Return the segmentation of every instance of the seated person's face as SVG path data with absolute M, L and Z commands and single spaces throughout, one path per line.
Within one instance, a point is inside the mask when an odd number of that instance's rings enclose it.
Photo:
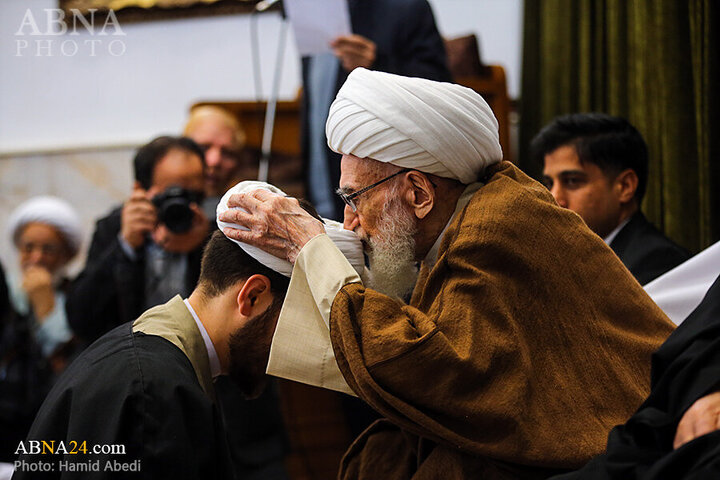
M 573 146 L 563 146 L 544 156 L 543 182 L 560 206 L 571 210 L 579 214 L 591 230 L 600 236 L 605 237 L 616 228 L 619 216 L 620 202 L 613 181 L 596 165 L 590 162 L 581 162 Z
M 205 159 L 206 167 L 204 188 L 207 196 L 220 196 L 235 183 L 237 171 L 241 160 L 241 153 L 235 144 L 235 138 L 234 131 L 219 119 L 210 117 L 198 123 L 188 135 L 205 151 Z
M 30 267 L 41 267 L 53 274 L 70 260 L 70 253 L 63 235 L 54 227 L 43 223 L 35 222 L 31 222 L 24 226 L 17 240 L 17 246 L 20 257 L 20 266 L 23 273 Z
M 267 382 L 266 370 L 269 358 L 270 349 L 282 303 L 277 297 L 267 309 L 244 326 L 235 331 L 231 336 L 229 341 L 230 359 L 229 376 L 236 383 L 247 398 L 257 398 L 263 391 Z
M 157 164 L 153 172 L 153 183 L 148 192 L 148 197 L 152 198 L 159 194 L 165 192 L 170 186 L 177 186 L 202 195 L 204 181 L 202 159 L 196 155 L 186 151 L 175 149 L 171 149 Z M 159 223 L 152 233 L 153 241 L 168 251 L 185 253 L 194 249 L 207 234 L 208 228 L 208 221 L 197 204 L 192 203 L 190 207 L 194 213 L 192 228 L 186 232 L 180 234 L 171 232 L 164 224 Z

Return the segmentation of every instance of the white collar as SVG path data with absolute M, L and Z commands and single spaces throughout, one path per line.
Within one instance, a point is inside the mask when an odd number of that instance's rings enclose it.
M 609 245 L 614 239 L 622 229 L 628 223 L 632 217 L 628 217 L 627 219 L 622 222 L 609 234 L 603 239 L 606 244 Z
M 189 299 L 185 299 L 184 302 L 194 319 L 199 329 L 207 350 L 212 378 L 218 377 L 221 373 L 221 368 L 218 355 L 210 338 L 204 326 L 188 300 Z

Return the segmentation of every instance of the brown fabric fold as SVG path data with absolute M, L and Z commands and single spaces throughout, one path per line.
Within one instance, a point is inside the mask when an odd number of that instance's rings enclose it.
M 352 390 L 405 432 L 433 442 L 430 454 L 414 453 L 417 465 L 396 478 L 410 478 L 434 467 L 426 462 L 455 462 L 458 474 L 455 478 L 503 478 L 520 478 L 577 468 L 602 451 L 610 428 L 626 420 L 649 392 L 650 355 L 672 331 L 673 326 L 603 241 L 588 229 L 578 215 L 558 207 L 546 189 L 506 161 L 490 168 L 485 184 L 450 225 L 442 241 L 437 261 L 431 270 L 424 266 L 409 306 L 357 284 L 346 285 L 336 296 L 331 313 L 331 337 L 338 365 Z M 345 458 L 341 478 L 371 478 L 383 462 L 383 440 L 359 441 Z M 491 467 L 478 467 L 478 458 Z

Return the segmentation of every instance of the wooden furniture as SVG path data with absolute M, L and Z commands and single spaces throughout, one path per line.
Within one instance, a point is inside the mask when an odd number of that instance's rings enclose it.
M 493 111 L 498 121 L 500 142 L 503 150 L 505 160 L 512 161 L 510 143 L 510 102 L 507 91 L 507 85 L 504 67 L 497 65 L 487 65 L 482 63 L 476 36 L 473 34 L 444 41 L 448 57 L 448 64 L 455 83 L 471 88 L 483 96 Z

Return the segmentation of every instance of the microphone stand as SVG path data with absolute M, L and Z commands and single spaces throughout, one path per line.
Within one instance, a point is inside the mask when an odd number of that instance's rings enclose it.
M 281 21 L 279 41 L 277 49 L 275 66 L 270 94 L 266 106 L 266 111 L 262 138 L 261 155 L 258 170 L 258 180 L 264 182 L 268 182 L 271 149 L 277 105 L 277 101 L 279 94 L 282 67 L 286 42 L 287 28 L 287 22 L 284 10 L 281 6 L 281 11 L 282 21 Z

